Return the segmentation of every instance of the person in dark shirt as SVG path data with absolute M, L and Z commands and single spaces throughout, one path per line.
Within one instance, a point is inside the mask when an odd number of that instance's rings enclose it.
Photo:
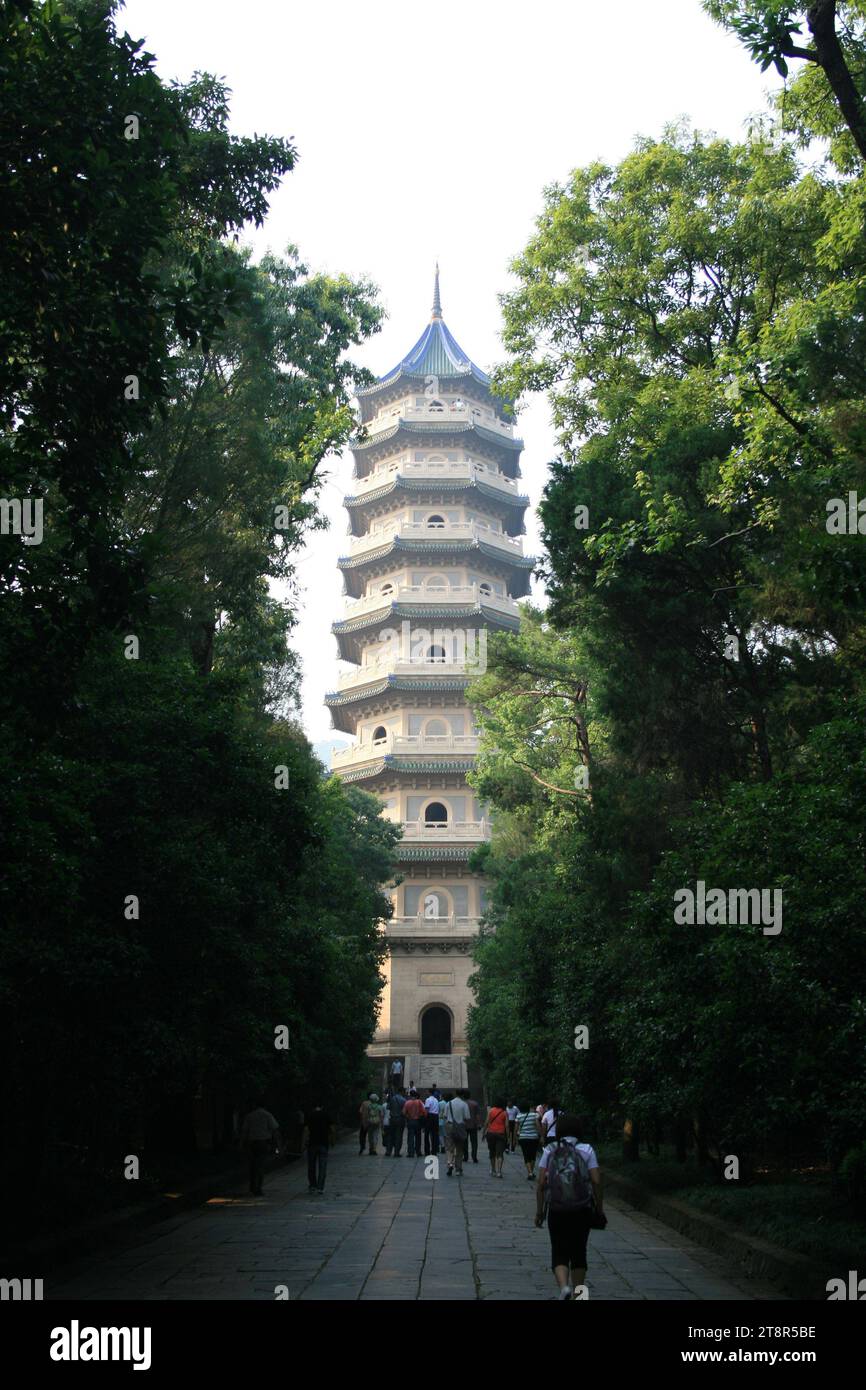
M 316 1104 L 305 1120 L 302 1142 L 302 1149 L 307 1150 L 309 1192 L 323 1193 L 326 1177 L 329 1146 L 335 1142 L 336 1128 L 328 1113 L 321 1104 Z

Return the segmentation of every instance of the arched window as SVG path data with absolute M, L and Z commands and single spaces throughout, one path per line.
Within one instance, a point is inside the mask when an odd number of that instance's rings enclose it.
M 445 647 L 439 644 L 431 644 L 427 649 L 425 655 L 425 661 L 429 663 L 435 663 L 444 664 L 447 660 L 447 655 Z
M 442 529 L 447 525 L 444 517 L 437 514 L 433 514 L 427 518 L 426 525 L 428 529 Z
M 428 1055 L 432 1054 L 447 1055 L 451 1053 L 451 1016 L 447 1008 L 437 1005 L 426 1008 L 421 1017 L 421 1052 Z
M 430 827 L 443 826 L 448 824 L 448 808 L 443 804 L 435 801 L 428 804 L 424 812 L 424 820 L 425 826 Z
M 388 582 L 381 586 L 379 591 L 381 595 L 386 596 L 390 595 L 394 592 L 394 587 L 392 583 Z
M 434 718 L 427 721 L 424 726 L 423 730 L 424 736 L 437 737 L 447 736 L 449 730 L 447 725 L 443 719 Z
M 440 574 L 433 574 L 425 577 L 423 583 L 425 588 L 431 590 L 447 589 L 449 586 L 447 576 Z
M 387 741 L 387 731 L 385 727 L 380 725 L 373 730 L 372 741 L 374 745 Z
M 479 589 L 481 595 L 486 596 L 491 596 L 493 591 L 490 583 L 485 581 L 480 584 Z
M 439 400 L 431 400 L 428 405 L 428 409 L 432 412 L 444 412 L 444 407 L 443 402 Z

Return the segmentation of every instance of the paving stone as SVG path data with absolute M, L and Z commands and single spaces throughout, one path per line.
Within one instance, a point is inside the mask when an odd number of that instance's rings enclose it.
M 460 1179 L 426 1180 L 422 1162 L 358 1162 L 353 1140 L 339 1144 L 330 1156 L 326 1189 L 322 1196 L 307 1194 L 305 1166 L 294 1165 L 269 1176 L 266 1198 L 254 1201 L 242 1193 L 215 1193 L 225 1199 L 130 1238 L 127 1249 L 78 1261 L 54 1275 L 46 1292 L 51 1299 L 158 1301 L 273 1301 L 276 1284 L 287 1285 L 292 1301 L 551 1301 L 555 1296 L 547 1231 L 534 1228 L 535 1197 L 522 1165 L 507 1159 L 502 1182 L 490 1180 L 486 1164 L 468 1165 Z M 610 1202 L 608 1230 L 591 1234 L 588 1281 L 591 1300 L 639 1301 L 778 1300 L 780 1293 L 728 1266 L 724 1260 L 628 1206 Z

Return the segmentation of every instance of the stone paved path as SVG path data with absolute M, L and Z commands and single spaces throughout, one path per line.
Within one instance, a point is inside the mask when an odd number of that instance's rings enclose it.
M 46 1283 L 45 1298 L 137 1300 L 274 1300 L 276 1285 L 286 1285 L 291 1299 L 341 1300 L 546 1300 L 554 1296 L 547 1231 L 534 1228 L 534 1192 L 518 1154 L 506 1158 L 504 1179 L 491 1179 L 486 1156 L 468 1164 L 463 1178 L 447 1178 L 443 1159 L 438 1180 L 426 1179 L 424 1160 L 358 1157 L 355 1141 L 343 1141 L 331 1153 L 325 1195 L 308 1195 L 305 1164 L 297 1163 L 267 1176 L 264 1198 L 222 1195 L 204 1207 L 150 1227 L 123 1251 L 77 1263 Z M 609 1202 L 607 1230 L 591 1234 L 588 1285 L 591 1300 L 737 1300 L 781 1297 L 778 1293 L 729 1269 L 723 1260 L 625 1204 Z

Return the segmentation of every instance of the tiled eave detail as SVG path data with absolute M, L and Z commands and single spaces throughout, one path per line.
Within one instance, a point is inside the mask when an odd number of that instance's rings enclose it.
M 389 389 L 401 381 L 424 383 L 430 374 L 427 370 L 417 371 L 400 366 L 370 386 L 358 388 L 356 394 L 358 398 L 373 398 Z M 441 370 L 438 374 L 448 381 L 449 388 L 462 382 L 477 381 L 484 389 L 487 396 L 491 395 L 489 388 L 489 376 L 472 362 L 466 364 L 470 370 L 457 369 L 447 372 Z
M 475 558 L 475 564 L 482 557 L 495 567 L 494 573 L 507 575 L 510 596 L 514 598 L 525 597 L 529 592 L 529 577 L 536 564 L 535 558 L 516 554 L 509 554 L 503 549 L 475 539 L 466 539 L 419 541 L 395 536 L 384 544 L 358 555 L 339 557 L 338 567 L 344 575 L 346 592 L 353 597 L 361 597 L 366 583 L 366 571 L 390 560 L 405 557 L 416 563 L 439 565 L 464 558 Z
M 368 711 L 392 711 L 405 701 L 426 707 L 443 702 L 454 707 L 461 703 L 470 677 L 456 677 L 438 680 L 400 677 L 391 676 L 361 687 L 352 687 L 326 697 L 324 704 L 330 709 L 334 728 L 350 734 L 356 733 L 358 720 Z
M 336 635 L 356 633 L 375 626 L 389 618 L 396 617 L 411 619 L 468 619 L 483 617 L 486 626 L 514 632 L 519 631 L 520 623 L 519 617 L 514 617 L 483 605 L 464 605 L 436 606 L 393 603 L 354 618 L 339 620 L 332 624 L 332 632 Z
M 472 756 L 461 759 L 444 759 L 438 762 L 432 759 L 419 760 L 393 755 L 389 755 L 361 767 L 337 773 L 341 781 L 350 782 L 375 779 L 384 773 L 392 774 L 396 772 L 414 776 L 443 775 L 463 775 L 472 770 L 476 761 Z
M 430 680 L 389 676 L 370 684 L 345 691 L 328 693 L 325 698 L 325 704 L 330 708 L 334 708 L 360 702 L 370 697 L 392 690 L 402 691 L 408 693 L 433 692 L 445 690 L 464 691 L 469 683 L 470 677 L 457 677 L 438 680 Z
M 363 438 L 355 436 L 348 443 L 353 454 L 362 454 L 404 435 L 411 439 L 419 437 L 431 437 L 441 441 L 451 436 L 476 436 L 480 441 L 497 446 L 506 454 L 518 454 L 523 451 L 524 443 L 522 439 L 503 435 L 473 421 L 408 420 L 401 417 L 387 429 Z
M 425 862 L 468 861 L 480 846 L 476 842 L 470 845 L 432 846 L 408 845 L 404 842 L 399 842 L 395 847 L 396 857 L 401 860 L 406 860 Z
M 402 491 L 414 494 L 453 494 L 454 499 L 476 493 L 490 503 L 496 514 L 511 518 L 509 525 L 522 527 L 522 517 L 530 502 L 529 496 L 521 494 L 509 494 L 495 487 L 477 480 L 454 478 L 416 478 L 398 474 L 388 482 L 365 494 L 346 495 L 344 505 L 348 510 L 353 533 L 357 535 L 364 534 L 364 514 L 378 503 Z M 509 534 L 519 534 L 517 528 Z

